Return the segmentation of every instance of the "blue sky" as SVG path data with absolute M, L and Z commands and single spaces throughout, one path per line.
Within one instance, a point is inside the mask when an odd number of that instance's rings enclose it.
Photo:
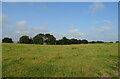
M 116 2 L 72 2 L 3 2 L 2 5 L 2 10 L 3 36 L 1 37 L 9 37 L 13 38 L 14 41 L 18 41 L 19 37 L 23 35 L 29 35 L 30 37 L 34 37 L 36 34 L 41 33 L 49 33 L 54 35 L 57 39 L 61 39 L 64 35 L 65 36 L 68 38 L 86 39 L 90 41 L 93 40 L 113 41 L 119 40 L 118 39 L 118 3 Z

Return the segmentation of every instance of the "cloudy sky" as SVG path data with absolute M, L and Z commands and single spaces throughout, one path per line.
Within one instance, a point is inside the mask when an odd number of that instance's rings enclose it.
M 118 3 L 116 2 L 3 2 L 2 5 L 2 15 L 0 15 L 1 18 L 2 16 L 2 38 L 7 37 L 11 37 L 14 41 L 18 41 L 20 36 L 25 35 L 29 35 L 30 37 L 34 37 L 36 34 L 41 33 L 49 33 L 54 35 L 57 39 L 61 39 L 64 35 L 65 36 L 68 38 L 86 39 L 90 41 L 93 40 L 113 41 L 116 41 L 118 38 Z

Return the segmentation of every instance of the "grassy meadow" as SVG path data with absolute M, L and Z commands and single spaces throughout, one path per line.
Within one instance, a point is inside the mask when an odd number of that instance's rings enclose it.
M 116 43 L 112 43 L 94 44 L 87 44 L 69 45 L 42 45 L 26 44 L 22 44 L 12 43 L 14 44 L 3 43 L 2 46 L 2 59 L 3 63 L 2 66 L 3 70 L 2 71 L 3 77 L 116 77 L 118 74 L 117 69 L 118 71 L 118 44 Z

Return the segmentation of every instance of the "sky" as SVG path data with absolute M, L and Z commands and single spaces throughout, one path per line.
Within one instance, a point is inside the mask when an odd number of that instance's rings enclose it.
M 116 2 L 2 2 L 2 15 L 0 15 L 1 18 L 2 16 L 2 38 L 7 37 L 9 37 L 13 39 L 13 41 L 18 41 L 21 36 L 26 35 L 30 36 L 31 38 L 40 33 L 45 33 L 43 34 L 49 33 L 53 35 L 58 39 L 60 39 L 65 36 L 70 39 L 72 38 L 81 39 L 86 39 L 90 41 L 94 40 L 109 41 L 114 41 L 118 40 L 118 3 Z
M 3 2 L 118 2 L 120 0 L 0 0 Z

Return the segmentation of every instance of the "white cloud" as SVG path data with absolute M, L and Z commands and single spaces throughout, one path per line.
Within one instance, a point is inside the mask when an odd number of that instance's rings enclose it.
M 27 22 L 25 21 L 20 21 L 16 23 L 16 26 L 21 27 L 22 26 L 26 26 L 27 24 Z
M 62 39 L 62 37 L 66 37 L 70 39 L 73 38 L 79 39 L 81 37 L 87 35 L 81 32 L 77 29 L 71 29 L 65 32 L 47 32 L 55 36 L 56 39 Z
M 111 26 L 112 22 L 109 20 L 103 20 L 103 23 L 110 24 Z
M 20 21 L 16 23 L 15 26 L 16 29 L 21 30 L 27 29 L 27 22 L 25 21 Z
M 0 23 L 3 25 L 11 23 L 10 22 L 10 20 L 7 15 L 1 14 L 0 15 Z
M 112 25 L 112 21 L 111 20 L 103 19 L 105 20 L 98 21 L 94 21 L 94 24 L 103 24 Z
M 18 31 L 20 30 L 14 32 L 17 34 L 28 34 L 30 32 L 28 31 Z
M 107 21 L 105 18 L 104 20 L 94 21 L 93 24 L 94 24 L 93 27 L 90 28 L 90 32 L 88 36 L 86 37 L 90 40 L 101 40 L 108 41 L 113 40 L 117 40 L 118 36 L 118 29 L 116 25 L 114 25 L 114 23 L 112 21 L 107 19 Z
M 45 26 L 35 26 L 37 27 L 33 27 L 32 30 L 36 32 L 47 32 L 48 30 L 49 29 Z
M 7 27 L 9 26 L 3 28 L 3 39 L 5 37 L 9 37 L 13 38 L 13 40 L 17 41 L 18 40 L 20 36 L 27 35 L 31 37 L 35 37 L 34 36 L 39 33 L 44 33 L 48 31 L 48 28 L 45 26 L 36 26 L 35 28 L 35 26 L 31 28 L 28 27 L 28 22 L 24 20 L 22 21 L 20 21 L 16 23 L 16 24 L 11 27 Z
M 33 37 L 37 34 L 40 33 L 44 33 L 48 32 L 48 30 L 47 26 L 35 26 L 31 28 L 30 27 L 29 33 L 30 31 L 29 35 L 32 37 Z
M 72 36 L 77 38 L 87 35 L 81 32 L 77 29 L 73 29 L 68 31 L 69 32 L 71 36 Z
M 104 26 L 100 27 L 97 31 L 99 33 L 107 32 L 111 30 L 109 26 Z
M 120 0 L 3 0 L 3 2 L 118 2 Z
M 14 27 L 14 32 L 19 35 L 24 34 L 29 34 L 28 25 L 27 27 L 27 22 L 25 21 L 20 21 L 16 23 Z
M 67 33 L 60 33 L 50 32 L 50 34 L 54 35 L 56 39 L 62 39 L 62 37 L 68 37 Z
M 100 2 L 96 2 L 92 3 L 89 7 L 91 11 L 92 9 L 93 12 L 97 12 L 105 8 L 104 4 Z
M 106 33 L 104 32 L 108 33 L 107 32 L 112 30 L 115 26 L 113 24 L 110 20 L 103 20 L 99 21 L 95 21 L 94 23 L 95 25 L 94 26 L 96 27 L 91 27 L 91 31 L 92 30 L 97 33 L 104 33 L 102 32 Z
M 16 23 L 15 26 L 15 33 L 20 34 L 32 34 L 33 32 L 33 34 L 41 32 L 47 32 L 48 30 L 49 29 L 45 26 L 35 26 L 31 28 L 28 28 L 28 24 L 27 21 L 20 21 Z

